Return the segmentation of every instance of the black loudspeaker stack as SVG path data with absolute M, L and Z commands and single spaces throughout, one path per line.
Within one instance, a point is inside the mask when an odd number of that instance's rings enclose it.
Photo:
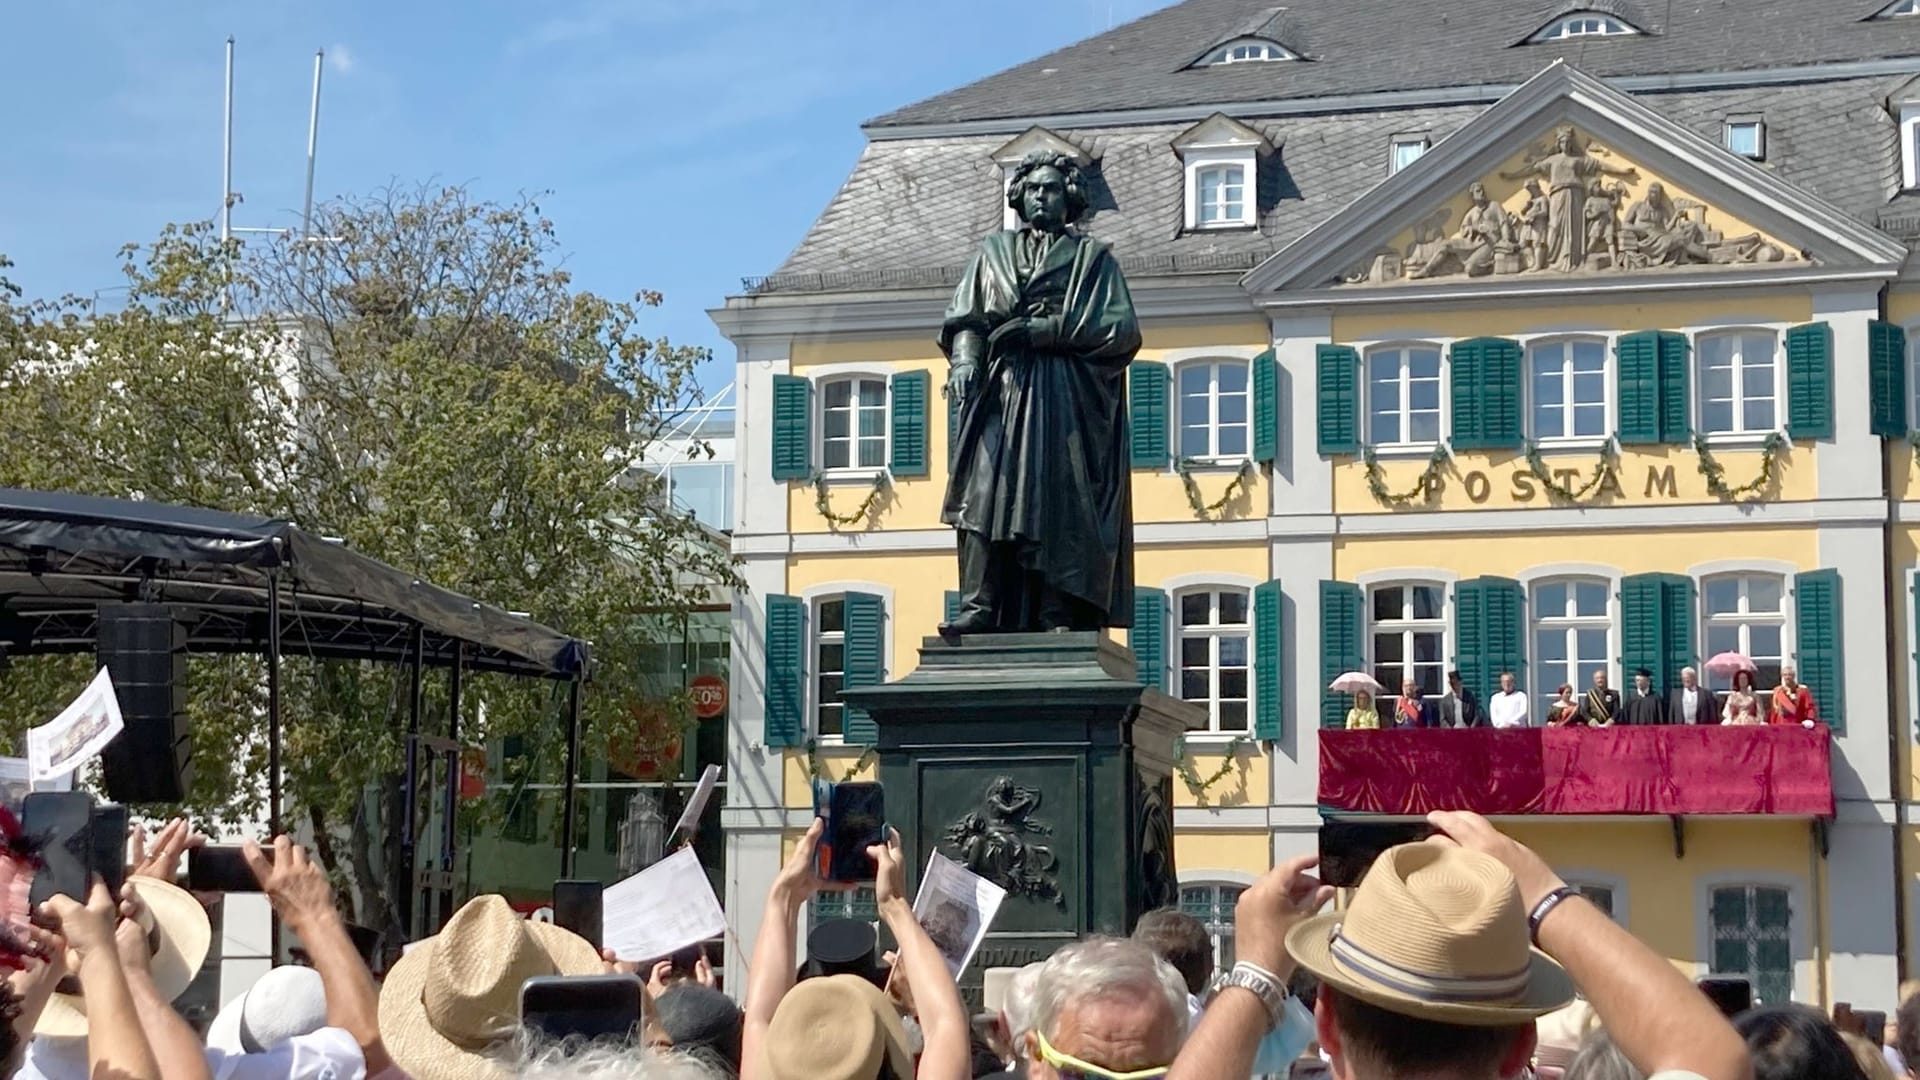
M 191 742 L 186 711 L 187 678 L 186 627 L 174 619 L 169 605 L 127 602 L 98 608 L 97 652 L 99 663 L 109 671 L 123 716 L 125 730 L 101 753 L 107 796 L 122 803 L 178 802 L 185 798 L 192 777 Z

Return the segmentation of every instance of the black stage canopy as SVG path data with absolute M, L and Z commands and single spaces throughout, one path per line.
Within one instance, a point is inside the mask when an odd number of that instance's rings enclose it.
M 278 597 L 279 656 L 412 662 L 417 626 L 421 659 L 427 664 L 538 677 L 576 680 L 586 673 L 588 646 L 549 627 L 429 583 L 283 521 L 159 503 L 0 488 L 0 643 L 15 655 L 94 651 L 99 603 L 142 602 L 169 603 L 189 630 L 189 652 L 268 654 L 270 597 Z

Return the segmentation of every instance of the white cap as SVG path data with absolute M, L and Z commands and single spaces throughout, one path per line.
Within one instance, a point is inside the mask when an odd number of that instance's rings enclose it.
M 244 993 L 223 1007 L 207 1029 L 207 1047 L 231 1054 L 261 1053 L 294 1036 L 309 1034 L 325 1026 L 327 1010 L 323 982 L 318 972 L 308 967 L 291 965 L 272 968 Z

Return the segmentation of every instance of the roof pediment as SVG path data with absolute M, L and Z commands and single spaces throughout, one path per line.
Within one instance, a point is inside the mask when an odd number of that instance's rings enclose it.
M 1086 148 L 1044 127 L 1035 125 L 994 151 L 992 157 L 995 162 L 1004 166 L 1016 165 L 1031 153 L 1043 151 L 1049 153 L 1071 157 L 1078 165 L 1085 166 L 1093 161 Z
M 1558 61 L 1429 151 L 1248 273 L 1242 282 L 1256 297 L 1276 302 L 1280 293 L 1336 302 L 1649 289 L 1686 285 L 1892 276 L 1905 256 L 1902 245 L 1755 164 L 1677 125 L 1588 75 Z
M 1216 113 L 1173 138 L 1172 145 L 1176 151 L 1203 149 L 1251 149 L 1260 154 L 1270 153 L 1274 148 L 1271 140 L 1263 133 L 1222 113 Z

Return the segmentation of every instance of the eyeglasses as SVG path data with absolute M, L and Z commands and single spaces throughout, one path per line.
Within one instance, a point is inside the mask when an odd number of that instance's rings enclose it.
M 1159 1080 L 1168 1074 L 1171 1066 L 1161 1066 L 1129 1072 L 1118 1072 L 1083 1061 L 1057 1050 L 1049 1043 L 1044 1035 L 1036 1031 L 1035 1035 L 1041 1060 L 1056 1070 L 1063 1080 Z

